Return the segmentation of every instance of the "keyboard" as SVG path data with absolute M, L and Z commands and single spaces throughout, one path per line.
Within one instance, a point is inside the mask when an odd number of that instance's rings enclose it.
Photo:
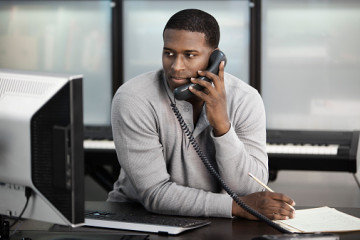
M 271 144 L 267 143 L 266 150 L 268 154 L 292 154 L 313 155 L 337 155 L 338 151 L 340 145 L 336 144 L 325 145 L 313 144 L 314 145 L 308 144 L 297 144 L 299 145 L 287 143 L 289 144 Z
M 357 170 L 357 161 L 359 161 L 359 131 L 314 131 L 292 130 L 267 130 L 267 151 L 269 159 L 269 168 L 272 170 L 309 170 L 332 171 L 342 171 L 355 173 Z
M 293 130 L 281 130 L 267 129 L 267 142 L 266 149 L 269 159 L 269 166 L 270 170 L 309 170 L 334 171 L 357 172 L 357 161 L 360 161 L 360 157 L 359 137 L 359 131 L 315 131 Z M 85 139 L 84 144 L 85 155 L 88 158 L 94 157 L 94 154 L 98 153 L 104 155 L 104 159 L 117 159 L 115 151 L 115 146 L 111 135 L 107 139 L 94 137 L 90 139 Z M 105 130 L 106 135 L 110 135 L 111 128 Z
M 85 126 L 84 129 L 84 144 L 83 144 L 85 151 L 90 150 L 90 151 L 94 150 L 105 151 L 112 151 L 116 148 L 115 147 L 113 140 L 112 131 L 111 126 Z
M 211 223 L 204 219 L 166 215 L 162 215 L 148 212 L 139 204 L 135 203 L 122 203 L 100 202 L 95 202 L 95 204 L 102 204 L 104 205 L 92 206 L 86 205 L 85 218 L 85 225 L 89 226 L 98 227 L 119 229 L 137 231 L 175 235 L 185 231 L 201 227 L 202 227 Z
M 87 140 L 84 140 L 84 149 L 89 150 L 115 150 L 115 145 L 113 141 L 111 140 L 102 139 L 104 140 L 85 139 Z

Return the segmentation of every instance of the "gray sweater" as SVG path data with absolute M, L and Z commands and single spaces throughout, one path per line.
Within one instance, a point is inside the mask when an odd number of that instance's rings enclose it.
M 175 102 L 188 127 L 193 133 L 203 152 L 214 166 L 230 188 L 240 196 L 263 190 L 258 184 L 248 176 L 249 171 L 266 183 L 268 179 L 268 160 L 266 152 L 266 126 L 264 106 L 261 97 L 255 89 L 230 74 L 225 73 L 225 85 L 227 97 L 227 110 L 231 124 L 230 130 L 224 135 L 220 137 L 214 137 L 211 127 L 208 122 L 204 108 L 195 127 L 193 123 L 192 105 L 185 101 L 176 101 L 166 82 L 161 71 L 146 73 L 129 80 L 119 88 L 113 99 L 112 108 L 112 121 L 113 135 L 118 158 L 121 168 L 120 175 L 108 197 L 108 201 L 134 201 L 139 202 L 149 210 L 158 213 L 191 216 L 231 217 L 232 205 L 232 200 L 219 185 L 208 172 L 182 130 L 170 106 L 171 102 Z

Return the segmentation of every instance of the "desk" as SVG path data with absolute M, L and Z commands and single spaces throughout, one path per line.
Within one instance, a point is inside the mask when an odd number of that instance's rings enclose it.
M 258 221 L 252 221 L 236 218 L 232 219 L 220 218 L 210 218 L 211 224 L 207 226 L 197 229 L 188 231 L 175 236 L 153 234 L 149 234 L 149 239 L 154 240 L 200 240 L 204 239 L 209 240 L 231 240 L 235 239 L 250 240 L 255 237 L 265 234 L 279 234 L 279 232 L 266 225 L 265 223 Z M 22 223 L 18 223 L 19 232 L 12 237 L 11 240 L 19 240 L 25 237 L 29 237 L 33 240 L 52 239 L 56 239 L 53 234 L 58 234 L 65 233 L 69 236 L 77 236 L 80 234 L 91 234 L 91 236 L 96 236 L 96 234 L 102 234 L 100 239 L 119 240 L 118 234 L 143 234 L 143 233 L 127 231 L 84 227 L 73 229 L 61 226 L 54 226 L 50 224 L 30 220 L 26 220 Z M 360 231 L 356 232 L 339 233 L 341 240 L 349 240 L 360 239 Z M 338 210 L 355 216 L 360 217 L 360 208 L 337 208 Z

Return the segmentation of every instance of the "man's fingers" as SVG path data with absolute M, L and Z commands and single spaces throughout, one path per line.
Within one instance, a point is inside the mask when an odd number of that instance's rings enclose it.
M 208 81 L 200 79 L 201 78 L 192 78 L 189 80 L 193 83 L 198 84 L 206 88 L 208 88 L 212 87 L 212 83 Z
M 218 74 L 215 74 L 211 72 L 205 71 L 198 71 L 198 75 L 200 76 L 204 76 L 211 80 L 213 83 L 215 89 L 220 89 L 224 88 L 224 64 L 226 63 L 222 62 L 221 62 L 219 66 L 219 70 Z
M 273 213 L 272 217 L 274 217 L 269 219 L 276 220 L 286 220 L 290 218 L 289 216 L 276 213 Z
M 285 216 L 290 216 L 288 217 L 293 218 L 295 214 L 295 211 L 292 209 L 290 208 L 289 210 L 288 206 L 284 207 L 283 206 L 285 205 L 282 205 L 282 207 L 278 209 L 278 214 Z
M 203 80 L 196 78 L 191 78 L 191 82 L 199 85 L 203 87 L 205 87 L 201 90 L 200 91 L 192 87 L 189 88 L 190 91 L 197 96 L 205 101 L 207 101 L 209 96 L 210 92 L 212 89 L 213 88 L 211 83 L 205 80 Z
M 291 210 L 290 211 L 282 208 L 269 208 L 268 207 L 266 216 L 271 219 L 288 219 L 293 218 L 295 217 L 295 213 Z
M 295 201 L 286 195 L 281 193 L 277 193 L 275 192 L 270 194 L 272 195 L 271 197 L 276 200 L 287 203 L 288 204 L 292 206 L 295 206 Z
M 284 194 L 272 192 L 273 193 L 267 192 L 264 193 L 264 194 L 268 200 L 266 204 L 265 203 L 265 208 L 268 214 L 276 214 L 279 216 L 272 218 L 275 219 L 283 219 L 283 216 L 291 218 L 295 218 L 295 211 L 294 207 L 289 204 L 292 204 L 290 203 L 295 204 L 295 203 L 292 199 L 285 195 Z
M 205 101 L 207 101 L 205 100 L 209 97 L 208 96 L 209 91 L 205 88 L 204 89 L 200 91 L 191 86 L 190 85 L 189 89 L 192 93 Z
M 222 80 L 224 79 L 224 73 L 225 61 L 222 61 L 219 66 L 219 72 L 218 76 L 219 74 L 219 79 Z

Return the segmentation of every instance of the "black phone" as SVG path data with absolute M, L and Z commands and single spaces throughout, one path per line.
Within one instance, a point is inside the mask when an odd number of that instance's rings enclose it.
M 225 61 L 225 65 L 227 60 L 225 55 L 222 51 L 218 50 L 216 50 L 210 55 L 209 62 L 208 66 L 206 70 L 207 71 L 209 71 L 215 74 L 218 74 L 219 68 L 219 64 L 223 61 Z M 189 87 L 191 86 L 198 90 L 202 90 L 204 88 L 198 84 L 190 83 L 179 87 L 174 90 L 174 95 L 176 99 L 181 100 L 185 100 L 189 98 L 194 95 L 190 92 Z M 199 78 L 210 82 L 210 79 L 207 78 L 203 76 L 200 76 Z

